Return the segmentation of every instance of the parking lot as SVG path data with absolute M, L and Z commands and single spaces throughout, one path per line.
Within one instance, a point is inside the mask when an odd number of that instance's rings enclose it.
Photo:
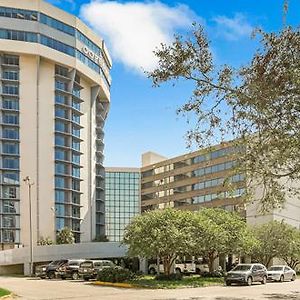
M 164 300 L 162 299 L 173 300 L 177 299 L 184 300 L 246 300 L 261 299 L 268 300 L 272 299 L 277 300 L 300 300 L 300 279 L 294 282 L 276 283 L 269 283 L 265 285 L 256 284 L 250 287 L 244 286 L 230 286 L 232 287 L 220 286 L 211 287 L 165 290 L 127 289 L 94 286 L 90 283 L 82 281 L 63 280 L 43 280 L 32 278 L 0 277 L 0 286 L 8 289 L 15 293 L 18 297 L 15 299 L 25 299 L 29 300 L 36 299 L 42 300 L 47 299 L 92 299 L 123 300 Z

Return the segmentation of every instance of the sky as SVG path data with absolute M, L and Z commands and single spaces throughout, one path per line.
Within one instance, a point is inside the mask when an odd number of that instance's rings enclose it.
M 105 41 L 113 60 L 111 95 L 111 107 L 105 127 L 105 166 L 124 167 L 141 167 L 141 154 L 148 151 L 153 151 L 170 158 L 197 149 L 195 145 L 192 149 L 187 149 L 187 144 L 184 136 L 189 127 L 186 119 L 176 114 L 176 109 L 187 101 L 192 91 L 192 86 L 185 83 L 180 83 L 176 86 L 165 84 L 158 88 L 152 87 L 152 83 L 145 74 L 143 70 L 152 70 L 157 63 L 152 51 L 162 43 L 171 43 L 175 34 L 186 34 L 194 21 L 203 24 L 210 41 L 215 61 L 218 65 L 227 64 L 237 67 L 247 64 L 258 46 L 258 40 L 251 39 L 251 32 L 256 28 L 262 28 L 267 31 L 279 31 L 283 25 L 283 0 L 186 0 L 172 1 L 168 0 L 152 1 L 145 1 L 73 0 L 47 0 L 51 3 L 79 17 L 102 37 Z M 287 18 L 287 24 L 294 26 L 299 26 L 300 16 L 300 0 L 290 0 Z

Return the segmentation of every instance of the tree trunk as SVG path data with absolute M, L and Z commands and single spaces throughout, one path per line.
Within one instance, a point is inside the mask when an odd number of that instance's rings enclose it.
M 214 253 L 210 253 L 208 256 L 209 262 L 209 271 L 211 274 L 214 270 L 214 263 L 216 256 L 215 257 Z
M 170 276 L 170 271 L 171 267 L 170 258 L 168 257 L 163 257 L 163 259 L 164 273 L 166 276 Z

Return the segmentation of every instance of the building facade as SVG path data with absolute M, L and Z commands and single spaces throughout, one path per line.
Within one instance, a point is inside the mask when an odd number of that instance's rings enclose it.
M 198 210 L 202 207 L 220 207 L 232 211 L 237 209 L 244 191 L 245 182 L 245 178 L 242 174 L 234 175 L 233 169 L 235 165 L 234 158 L 234 148 L 228 144 L 224 143 L 216 146 L 211 149 L 206 149 L 169 159 L 165 159 L 151 152 L 145 153 L 142 158 L 143 165 L 141 171 L 141 201 L 142 211 L 171 207 L 183 209 Z M 227 177 L 231 184 L 226 184 Z
M 105 186 L 106 200 L 105 204 L 106 210 L 105 215 L 106 235 L 109 241 L 116 242 L 121 241 L 123 237 L 124 229 L 136 215 L 140 213 L 140 168 L 106 168 L 106 179 Z
M 29 201 L 28 188 L 22 179 L 29 176 L 34 183 L 31 188 L 33 240 L 35 244 L 41 237 L 49 237 L 54 240 L 57 231 L 65 227 L 71 228 L 75 236 L 76 242 L 89 241 L 105 233 L 104 218 L 104 187 L 105 173 L 103 165 L 103 127 L 109 108 L 111 79 L 109 74 L 112 63 L 104 42 L 82 22 L 77 18 L 41 0 L 0 0 L 0 55 L 1 89 L 1 175 L 0 214 L 0 243 L 3 249 L 13 247 L 18 244 L 27 246 L 30 242 L 29 229 Z

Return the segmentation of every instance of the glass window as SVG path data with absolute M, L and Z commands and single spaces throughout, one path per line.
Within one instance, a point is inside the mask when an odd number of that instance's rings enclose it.
M 4 127 L 2 131 L 2 137 L 6 139 L 11 139 L 18 140 L 19 138 L 19 129 L 15 128 L 10 128 L 10 127 L 8 128 Z
M 61 42 L 51 38 L 44 35 L 41 35 L 41 44 L 42 44 L 53 49 L 71 56 L 74 57 L 75 57 L 75 49 L 72 47 Z
M 67 179 L 63 177 L 56 176 L 55 179 L 55 188 L 68 188 L 68 186 Z
M 72 167 L 72 176 L 75 177 L 80 178 L 80 168 L 76 167 Z
M 72 92 L 74 96 L 78 97 L 79 98 L 80 98 L 80 94 L 81 94 L 79 89 L 75 89 L 75 87 Z
M 73 140 L 72 143 L 72 148 L 75 150 L 80 151 L 80 142 Z
M 17 203 L 13 201 L 9 201 L 5 200 L 3 202 L 3 213 L 12 213 L 14 214 L 18 212 L 17 207 Z
M 60 121 L 57 121 L 56 119 L 55 124 L 55 129 L 56 131 L 68 133 L 68 124 L 64 122 Z
M 18 158 L 4 157 L 2 160 L 2 167 L 6 169 L 19 169 L 19 160 Z
M 77 136 L 75 137 L 80 137 L 80 129 L 78 127 L 72 126 L 72 135 Z
M 3 216 L 2 219 L 2 226 L 5 228 L 12 228 L 16 227 L 16 223 L 15 216 Z
M 8 84 L 4 84 L 3 87 L 3 94 L 12 95 L 18 95 L 19 93 L 19 87 L 18 85 Z
M 55 103 L 62 104 L 63 104 L 67 105 L 68 101 L 68 100 L 67 96 L 59 94 L 56 94 L 55 97 Z
M 3 186 L 2 189 L 2 197 L 8 199 L 15 199 L 19 197 L 19 188 L 18 188 L 14 186 Z
M 56 133 L 55 138 L 55 145 L 57 146 L 61 146 L 68 147 L 68 138 L 60 135 L 58 135 Z
M 55 159 L 60 160 L 68 161 L 68 152 L 66 150 L 56 149 L 55 152 Z
M 3 242 L 6 243 L 14 243 L 16 239 L 16 234 L 14 230 L 3 230 Z
M 80 111 L 81 104 L 79 103 L 81 102 L 78 102 L 73 99 L 72 103 L 72 107 L 77 110 Z
M 80 164 L 80 155 L 76 154 L 72 154 L 72 162 L 76 164 Z
M 6 70 L 4 71 L 3 72 L 3 79 L 12 80 L 19 80 L 19 72 L 14 70 Z
M 58 117 L 66 119 L 68 119 L 68 110 L 66 109 L 56 107 L 55 110 L 55 116 Z
M 80 115 L 73 113 L 72 116 L 72 121 L 77 123 L 80 124 Z
M 63 32 L 72 36 L 75 36 L 75 29 L 72 27 L 58 20 L 46 15 L 42 13 L 40 13 L 40 22 L 53 28 Z
M 19 154 L 19 144 L 15 143 L 8 142 L 4 142 L 2 148 L 3 153 L 8 154 Z
M 4 58 L 4 64 L 8 65 L 12 65 L 17 66 L 19 65 L 19 57 L 17 56 L 5 55 Z
M 63 191 L 60 191 L 56 190 L 55 193 L 55 202 L 59 203 L 63 203 L 67 201 L 67 192 Z
M 62 218 L 56 218 L 56 230 L 60 230 L 64 228 L 65 226 L 65 220 Z
M 16 99 L 12 99 L 4 98 L 2 101 L 2 105 L 3 109 L 19 110 L 19 101 Z
M 19 173 L 17 172 L 12 172 L 6 171 L 2 173 L 2 182 L 5 183 L 10 184 L 14 184 L 18 185 L 20 183 L 19 178 Z
M 21 41 L 30 42 L 36 43 L 38 41 L 37 37 L 37 33 L 26 32 L 22 31 L 9 30 L 5 29 L 0 29 L 0 39 L 17 40 Z
M 3 116 L 3 123 L 6 124 L 11 124 L 18 125 L 19 123 L 19 116 L 18 114 L 8 113 L 4 113 Z
M 58 174 L 68 174 L 68 166 L 66 164 L 62 163 L 55 163 L 55 173 Z
M 55 210 L 56 216 L 65 216 L 65 206 L 61 204 L 55 204 Z
M 68 91 L 68 83 L 63 81 L 56 80 L 55 83 L 55 88 L 60 90 L 67 91 Z
M 73 178 L 72 183 L 72 189 L 78 191 L 80 191 L 80 181 L 78 180 L 74 180 Z
M 67 77 L 69 77 L 69 73 L 68 68 L 63 67 L 58 65 L 56 65 L 55 68 L 55 74 L 61 75 L 61 76 L 69 78 Z
M 72 195 L 72 203 L 76 204 L 80 204 L 80 194 L 73 192 Z

